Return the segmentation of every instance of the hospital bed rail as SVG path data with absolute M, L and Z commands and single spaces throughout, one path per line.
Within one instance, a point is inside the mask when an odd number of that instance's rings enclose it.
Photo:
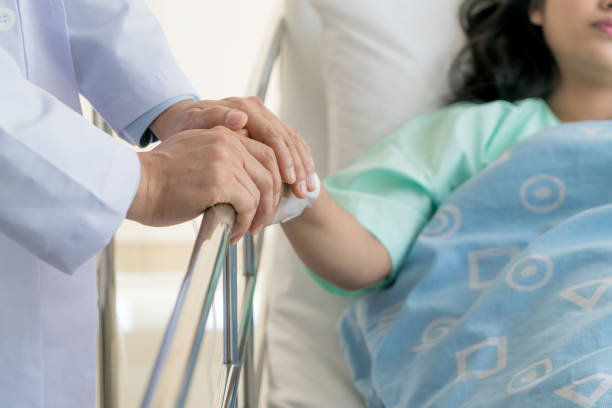
M 265 348 L 261 347 L 256 352 L 254 345 L 253 295 L 255 291 L 264 238 L 264 232 L 260 232 L 256 238 L 248 233 L 243 239 L 243 274 L 246 279 L 242 296 L 243 316 L 239 320 L 237 292 L 237 247 L 228 245 L 235 214 L 230 205 L 218 205 L 209 209 L 203 214 L 187 270 L 180 289 L 140 407 L 183 407 L 186 403 L 198 357 L 200 351 L 218 282 L 222 276 L 223 284 L 224 344 L 223 363 L 226 367 L 222 396 L 216 405 L 225 408 L 253 408 L 258 406 Z M 114 408 L 118 406 L 117 361 L 119 357 L 115 295 L 114 246 L 112 241 L 98 258 L 98 274 L 100 327 L 99 404 L 100 408 Z M 274 65 L 280 54 L 281 42 L 285 29 L 284 19 L 279 19 L 261 65 L 255 93 L 263 102 L 266 98 Z M 94 123 L 109 132 L 109 126 L 94 112 Z M 243 374 L 241 393 L 238 385 Z

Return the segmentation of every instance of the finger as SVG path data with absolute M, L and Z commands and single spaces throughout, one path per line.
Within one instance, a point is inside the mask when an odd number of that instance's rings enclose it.
M 272 174 L 259 160 L 256 156 L 245 157 L 244 167 L 247 172 L 259 189 L 259 205 L 255 216 L 251 224 L 250 231 L 254 234 L 258 233 L 261 228 L 269 223 L 274 217 L 277 205 L 276 200 L 280 198 L 280 175 L 278 175 L 279 183 L 279 196 L 277 197 L 274 192 L 274 183 Z M 258 142 L 250 140 L 251 144 L 256 143 L 265 151 L 272 152 L 270 148 Z M 262 160 L 272 162 L 275 160 L 268 157 Z M 255 152 L 255 154 L 261 157 L 261 153 Z M 272 171 L 278 171 L 278 169 Z
M 275 207 L 273 200 L 274 200 L 272 192 L 272 179 L 268 171 L 255 160 L 253 160 L 253 163 L 245 165 L 245 169 L 253 179 L 259 190 L 260 195 L 258 207 L 248 230 L 253 234 L 257 234 L 263 226 L 269 223 L 273 219 Z M 255 167 L 260 167 L 257 169 L 252 168 L 255 163 Z
M 231 245 L 236 244 L 249 228 L 257 211 L 259 200 L 259 192 L 255 184 L 247 173 L 243 168 L 236 168 L 234 175 L 235 184 L 234 195 L 230 198 L 233 206 L 237 213 L 230 239 Z
M 313 177 L 314 169 L 314 163 L 312 159 L 311 153 L 309 148 L 299 133 L 294 129 L 290 127 L 285 125 L 285 127 L 292 140 L 293 145 L 295 148 L 302 164 L 304 171 L 307 191 L 314 191 L 316 188 L 316 183 Z
M 301 198 L 305 198 L 307 193 L 306 184 L 306 173 L 303 166 L 301 159 L 293 142 L 291 141 L 288 135 L 285 143 L 291 154 L 293 159 L 294 163 L 296 178 L 296 182 L 291 185 L 292 190 L 297 197 Z
M 274 122 L 268 119 L 274 117 L 261 102 L 258 98 L 227 98 L 221 102 L 240 110 L 244 112 L 248 115 L 248 120 L 246 127 L 251 138 L 270 146 L 273 150 L 276 156 L 281 175 L 283 181 L 289 184 L 295 183 L 296 179 L 296 171 L 294 165 L 294 156 L 292 155 L 285 142 L 287 136 L 286 131 L 280 122 Z
M 305 155 L 305 160 L 307 171 L 310 175 L 314 176 L 316 168 L 314 160 L 312 154 L 312 152 L 309 146 L 297 130 L 294 130 L 294 135 L 297 139 L 302 147 L 302 149 Z M 311 180 L 316 189 L 316 182 L 313 176 L 313 180 Z
M 295 195 L 301 198 L 305 198 L 307 193 L 307 178 L 308 174 L 306 166 L 309 162 L 309 159 L 303 159 L 302 156 L 308 156 L 305 152 L 301 153 L 300 149 L 303 148 L 301 136 L 294 130 L 288 126 L 287 126 L 271 112 L 266 109 L 263 114 L 273 126 L 283 130 L 283 135 L 282 137 L 292 157 L 294 165 L 294 170 L 296 177 L 296 182 L 291 185 L 291 188 Z
M 270 137 L 260 138 L 257 137 L 255 132 L 249 129 L 249 132 L 254 140 L 257 140 L 271 147 L 275 154 L 282 179 L 286 184 L 293 184 L 297 181 L 297 176 L 294 159 L 295 157 L 291 152 L 282 136 L 271 130 L 269 132 Z
M 187 122 L 187 126 L 192 129 L 209 129 L 218 126 L 224 126 L 232 130 L 237 130 L 245 127 L 248 121 L 248 116 L 245 112 L 224 106 L 215 106 L 211 107 L 196 107 L 189 112 Z
M 249 153 L 261 164 L 265 167 L 272 177 L 273 187 L 272 189 L 273 193 L 273 202 L 275 207 L 277 206 L 280 199 L 282 186 L 282 181 L 275 153 L 269 146 L 252 139 L 245 138 L 241 138 L 240 141 Z

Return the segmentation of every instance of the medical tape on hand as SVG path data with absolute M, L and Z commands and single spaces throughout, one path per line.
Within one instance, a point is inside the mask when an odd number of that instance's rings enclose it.
M 286 222 L 301 215 L 304 210 L 311 207 L 312 201 L 319 197 L 320 191 L 320 180 L 317 174 L 314 173 L 316 189 L 311 192 L 307 192 L 306 198 L 302 199 L 299 198 L 291 191 L 287 197 L 281 197 L 275 217 L 268 225 Z

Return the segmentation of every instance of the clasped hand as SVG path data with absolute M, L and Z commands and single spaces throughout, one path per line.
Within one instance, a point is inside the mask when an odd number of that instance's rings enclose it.
M 297 131 L 284 124 L 255 97 L 245 98 L 230 98 L 219 101 L 182 101 L 172 106 L 161 114 L 150 126 L 163 143 L 149 152 L 139 153 L 141 168 L 141 179 L 139 187 L 127 217 L 147 225 L 156 226 L 167 226 L 193 219 L 210 206 L 220 203 L 227 203 L 233 206 L 237 214 L 230 242 L 235 243 L 248 231 L 255 234 L 272 220 L 278 207 L 283 183 L 291 185 L 292 191 L 299 197 L 305 197 L 307 191 L 313 191 L 316 187 L 314 179 L 314 165 L 309 148 Z

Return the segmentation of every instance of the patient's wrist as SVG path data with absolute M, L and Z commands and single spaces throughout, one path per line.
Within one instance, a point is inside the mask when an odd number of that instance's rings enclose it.
M 283 196 L 280 200 L 276 215 L 269 225 L 286 222 L 300 216 L 305 210 L 312 206 L 312 204 L 319 196 L 321 189 L 321 184 L 318 176 L 314 174 L 315 178 L 314 180 L 315 190 L 306 193 L 306 198 L 298 198 L 294 193 L 289 192 L 287 196 Z

